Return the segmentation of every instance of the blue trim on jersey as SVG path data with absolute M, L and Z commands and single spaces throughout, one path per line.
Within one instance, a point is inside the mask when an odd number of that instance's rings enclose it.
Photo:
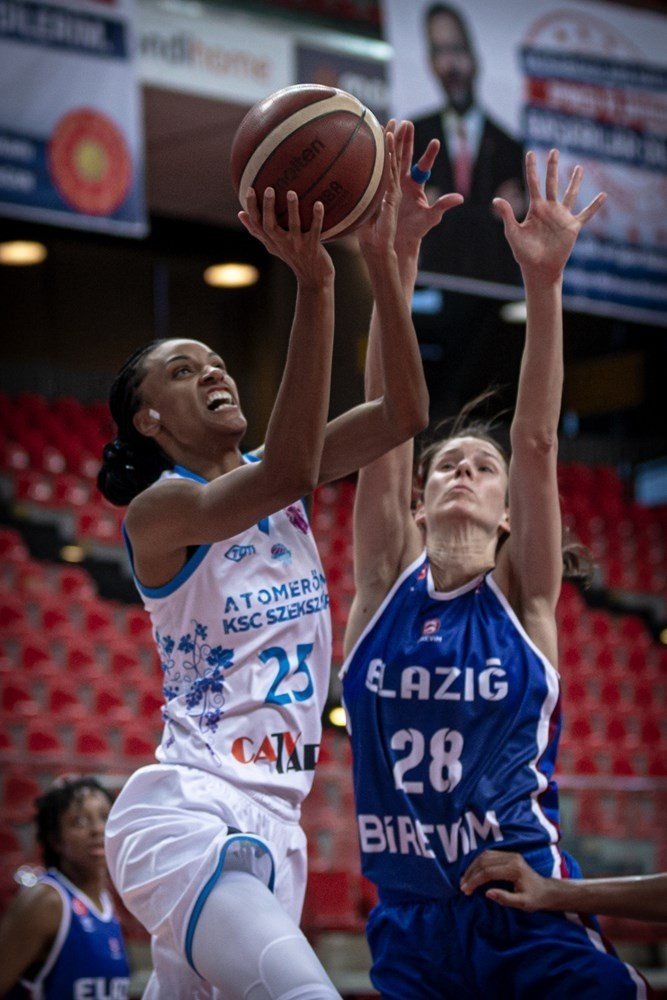
M 43 1000 L 61 1000 L 66 997 L 89 995 L 93 985 L 97 996 L 124 998 L 128 996 L 130 970 L 119 924 L 107 894 L 103 894 L 101 908 L 54 867 L 39 879 L 39 884 L 51 886 L 59 895 L 63 908 L 57 933 L 47 958 L 33 980 L 21 979 L 31 996 L 39 997 Z
M 170 595 L 189 579 L 201 563 L 211 548 L 210 544 L 199 546 L 172 580 L 160 587 L 148 587 L 142 584 L 138 579 L 135 572 L 132 546 L 124 522 L 121 527 L 123 537 L 128 554 L 135 584 L 140 593 L 149 598 L 162 598 Z
M 183 478 L 190 479 L 205 485 L 208 481 L 205 478 L 195 473 L 183 466 L 178 464 L 174 466 L 173 471 L 179 474 Z
M 270 533 L 269 516 L 260 519 L 257 523 L 257 526 L 260 531 L 267 535 Z M 258 456 L 251 453 L 245 453 L 243 456 L 244 460 L 251 463 L 262 461 Z
M 227 852 L 231 844 L 240 841 L 248 842 L 258 845 L 270 855 L 272 867 L 268 887 L 269 891 L 274 892 L 275 880 L 275 860 L 266 843 L 258 838 L 245 834 L 236 834 L 228 838 L 223 845 L 215 870 L 205 884 L 196 900 L 188 922 L 185 941 L 185 947 L 186 959 L 196 974 L 202 978 L 194 963 L 192 951 L 194 936 L 199 918 L 206 902 L 218 881 L 224 869 Z

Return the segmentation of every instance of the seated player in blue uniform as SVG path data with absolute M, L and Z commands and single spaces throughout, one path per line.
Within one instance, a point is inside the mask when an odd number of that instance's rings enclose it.
M 373 958 L 372 980 L 383 996 L 395 1000 L 455 997 L 504 998 L 616 998 L 642 995 L 645 985 L 638 975 L 606 950 L 595 927 L 585 918 L 549 913 L 528 914 L 495 905 L 481 889 L 469 896 L 460 890 L 461 877 L 475 857 L 489 847 L 519 852 L 540 875 L 565 878 L 577 874 L 575 862 L 560 852 L 557 789 L 552 779 L 560 725 L 560 702 L 555 611 L 564 570 L 576 556 L 576 550 L 563 551 L 557 480 L 557 435 L 563 376 L 561 294 L 563 269 L 581 228 L 605 201 L 602 193 L 577 214 L 573 211 L 583 172 L 575 167 L 562 200 L 558 197 L 558 153 L 549 154 L 543 195 L 533 152 L 525 160 L 531 207 L 520 225 L 506 201 L 493 200 L 526 286 L 528 318 L 516 405 L 511 426 L 512 457 L 509 463 L 487 426 L 463 411 L 446 436 L 432 444 L 422 460 L 420 495 L 413 515 L 413 445 L 406 443 L 360 471 L 354 513 L 355 596 L 347 630 L 343 686 L 353 751 L 356 806 L 364 874 L 379 888 L 379 904 L 371 914 L 367 930 Z M 371 330 L 365 389 L 372 399 L 379 375 L 375 330 Z M 413 248 L 397 242 L 407 275 Z
M 129 995 L 129 968 L 120 927 L 107 888 L 107 873 L 104 849 L 104 831 L 111 803 L 110 794 L 92 776 L 58 780 L 37 802 L 37 835 L 47 870 L 34 886 L 23 888 L 12 901 L 0 925 L 0 997 L 36 997 L 40 1000 L 82 1000 L 87 997 L 103 1000 L 125 1000 Z

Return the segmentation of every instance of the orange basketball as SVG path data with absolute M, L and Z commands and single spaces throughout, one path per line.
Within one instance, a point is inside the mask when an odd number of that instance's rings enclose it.
M 322 240 L 328 240 L 352 232 L 378 208 L 386 185 L 388 160 L 385 155 L 384 131 L 372 112 L 351 94 L 335 88 L 317 85 L 295 85 L 276 92 L 258 103 L 247 113 L 236 132 L 231 151 L 231 178 L 242 206 L 246 207 L 245 195 L 249 187 L 255 188 L 260 208 L 265 188 L 275 188 L 277 220 L 287 228 L 287 192 L 291 189 L 298 193 L 302 230 L 310 228 L 314 203 L 319 200 L 325 205 Z

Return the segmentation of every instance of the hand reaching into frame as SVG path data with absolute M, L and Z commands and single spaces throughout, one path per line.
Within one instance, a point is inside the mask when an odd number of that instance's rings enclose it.
M 551 901 L 549 894 L 549 881 L 538 874 L 527 864 L 522 856 L 516 853 L 488 849 L 478 855 L 463 875 L 460 885 L 462 892 L 466 895 L 471 895 L 475 890 L 489 882 L 511 883 L 512 889 L 493 887 L 486 890 L 486 897 L 500 904 L 529 912 L 549 908 Z
M 573 211 L 583 176 L 583 168 L 578 165 L 574 167 L 562 200 L 558 201 L 558 150 L 552 149 L 548 155 L 545 184 L 545 195 L 541 194 L 535 153 L 531 151 L 526 154 L 526 178 L 530 202 L 524 222 L 518 223 L 510 204 L 503 198 L 495 198 L 492 205 L 502 219 L 507 240 L 524 276 L 555 280 L 560 277 L 581 229 L 598 211 L 606 199 L 606 194 L 600 193 L 577 215 Z
M 418 248 L 420 241 L 427 232 L 440 223 L 445 212 L 463 203 L 464 197 L 457 193 L 444 194 L 430 204 L 423 184 L 414 179 L 411 172 L 414 149 L 414 124 L 409 121 L 402 121 L 396 132 L 397 155 L 402 195 L 398 219 L 396 242 L 396 250 Z M 440 149 L 440 141 L 432 138 L 425 150 L 416 162 L 416 166 L 422 174 L 428 175 L 432 169 Z
M 401 195 L 401 189 L 396 148 L 397 141 L 392 129 L 388 126 L 385 130 L 386 150 L 385 154 L 389 160 L 388 178 L 386 188 L 378 210 L 356 230 L 361 252 L 366 255 L 393 249 Z

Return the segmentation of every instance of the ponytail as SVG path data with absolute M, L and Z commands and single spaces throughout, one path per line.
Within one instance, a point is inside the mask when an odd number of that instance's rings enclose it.
M 136 496 L 157 480 L 163 471 L 172 467 L 171 462 L 153 439 L 141 434 L 134 425 L 133 418 L 142 403 L 138 390 L 145 374 L 145 361 L 154 348 L 164 341 L 157 339 L 143 346 L 133 353 L 124 364 L 112 384 L 109 397 L 110 412 L 118 427 L 118 436 L 104 446 L 102 464 L 97 477 L 98 488 L 108 501 L 117 506 L 126 506 Z

